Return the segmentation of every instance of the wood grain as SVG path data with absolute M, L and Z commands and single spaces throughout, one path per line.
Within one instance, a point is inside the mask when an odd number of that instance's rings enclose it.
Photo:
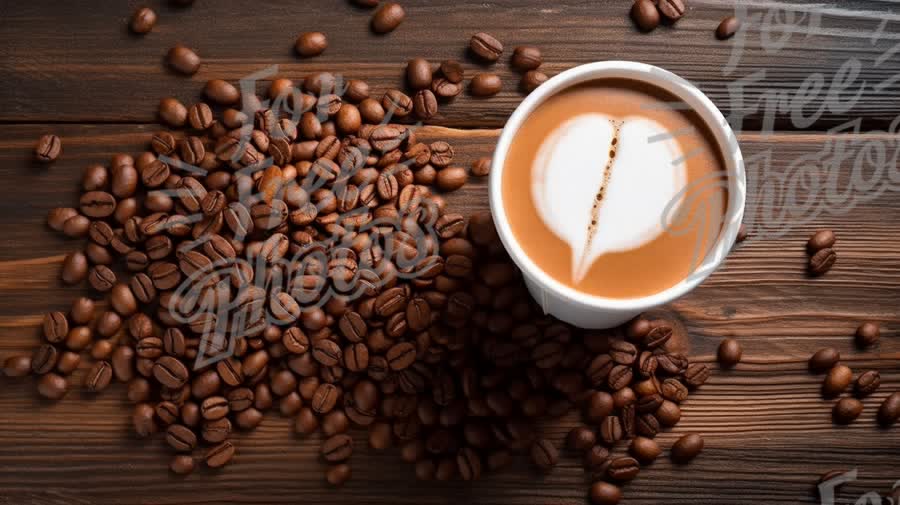
M 886 128 L 900 112 L 898 102 L 900 62 L 891 52 L 898 39 L 896 14 L 885 14 L 886 3 L 878 0 L 857 0 L 826 5 L 812 0 L 761 2 L 694 0 L 685 18 L 645 36 L 638 33 L 628 18 L 628 1 L 457 0 L 406 0 L 407 20 L 389 36 L 377 36 L 368 30 L 370 12 L 336 0 L 294 2 L 222 0 L 179 9 L 162 0 L 149 2 L 161 15 L 156 29 L 145 37 L 130 36 L 125 24 L 135 5 L 112 0 L 57 2 L 42 0 L 29 2 L 3 1 L 4 29 L 0 31 L 0 88 L 4 101 L 1 122 L 154 122 L 158 99 L 171 94 L 187 102 L 196 100 L 204 82 L 210 78 L 236 79 L 277 64 L 280 75 L 300 79 L 315 71 L 330 71 L 368 80 L 378 93 L 402 84 L 403 63 L 413 57 L 462 59 L 470 76 L 479 71 L 495 71 L 504 79 L 503 93 L 489 100 L 461 97 L 443 109 L 430 123 L 458 127 L 500 127 L 523 96 L 517 91 L 519 76 L 511 71 L 506 59 L 516 45 L 533 44 L 543 49 L 546 63 L 541 69 L 551 76 L 581 63 L 617 59 L 654 63 L 698 84 L 740 129 L 824 129 L 859 118 L 869 127 Z M 489 68 L 475 63 L 464 54 L 470 35 L 484 29 L 503 41 L 507 49 L 501 62 Z M 163 69 L 165 51 L 178 42 L 196 48 L 203 59 L 202 71 L 188 79 Z M 319 30 L 328 33 L 330 46 L 322 57 L 301 61 L 292 52 L 293 42 L 302 31 Z M 723 43 L 712 36 L 720 20 L 733 12 L 735 4 L 750 7 L 741 37 Z M 795 108 L 814 120 L 808 125 L 790 117 Z
M 755 236 L 737 247 L 724 266 L 696 290 L 667 308 L 689 330 L 691 355 L 710 364 L 722 336 L 737 336 L 745 348 L 745 361 L 734 371 L 720 372 L 685 404 L 684 419 L 675 432 L 659 437 L 667 448 L 680 432 L 703 432 L 708 449 L 687 469 L 661 459 L 625 488 L 629 503 L 813 503 L 811 485 L 822 472 L 834 468 L 859 468 L 861 480 L 848 487 L 845 496 L 855 498 L 870 490 L 886 490 L 899 476 L 894 464 L 900 452 L 900 437 L 877 427 L 873 416 L 881 399 L 900 387 L 900 318 L 895 300 L 900 299 L 900 239 L 896 235 L 900 203 L 889 191 L 840 214 L 826 214 L 784 231 L 783 236 Z M 58 405 L 37 400 L 32 381 L 3 380 L 0 394 L 0 504 L 136 504 L 295 503 L 299 500 L 326 503 L 454 503 L 465 501 L 482 504 L 583 503 L 587 480 L 576 459 L 569 454 L 550 476 L 537 475 L 524 459 L 513 470 L 471 485 L 411 482 L 413 468 L 401 463 L 395 453 L 377 454 L 359 444 L 353 460 L 354 480 L 337 493 L 323 484 L 317 439 L 301 440 L 292 435 L 289 420 L 271 414 L 258 431 L 240 437 L 235 464 L 220 472 L 201 471 L 185 480 L 166 473 L 168 451 L 161 441 L 137 441 L 131 436 L 123 387 L 119 384 L 97 398 L 74 391 Z M 0 233 L 8 245 L 0 253 L 0 358 L 36 345 L 41 311 L 66 308 L 83 287 L 61 288 L 57 279 L 62 253 L 77 247 L 78 241 L 61 238 L 43 225 L 49 207 L 74 204 L 81 170 L 87 163 L 107 161 L 115 152 L 140 152 L 156 127 L 142 125 L 0 125 L 0 199 Z M 821 378 L 806 372 L 806 359 L 817 347 L 835 345 L 854 370 L 878 369 L 885 383 L 867 402 L 863 418 L 847 428 L 830 423 L 831 403 L 818 395 Z M 771 152 L 769 171 L 787 173 L 795 159 L 821 152 L 830 137 L 808 134 L 765 136 L 746 134 L 740 138 L 745 157 Z M 814 229 L 827 226 L 838 230 L 840 259 L 837 268 L 821 279 L 809 279 L 803 272 L 805 239 Z M 461 165 L 492 152 L 497 130 L 457 130 L 428 126 L 417 133 L 425 140 L 445 139 L 453 143 Z M 63 137 L 65 156 L 49 168 L 28 163 L 30 147 L 40 133 L 52 130 Z M 886 330 L 880 346 L 865 353 L 854 348 L 851 336 L 859 320 L 879 320 Z M 462 191 L 449 196 L 451 205 L 464 212 L 486 209 L 486 181 L 476 179 Z M 545 426 L 546 435 L 559 444 L 578 419 L 574 416 Z M 783 206 L 751 197 L 749 207 L 780 211 Z M 858 145 L 885 138 L 879 134 L 847 137 Z M 840 182 L 848 185 L 850 173 L 841 173 Z M 750 170 L 752 182 L 760 173 Z

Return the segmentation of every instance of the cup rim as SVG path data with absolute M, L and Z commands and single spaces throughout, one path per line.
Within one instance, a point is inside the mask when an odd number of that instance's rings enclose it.
M 691 291 L 719 267 L 733 246 L 743 217 L 746 197 L 746 178 L 743 159 L 735 134 L 722 113 L 705 94 L 688 81 L 669 71 L 653 65 L 631 61 L 611 60 L 585 64 L 567 70 L 546 81 L 523 100 L 510 117 L 503 129 L 492 159 L 492 168 L 489 180 L 489 202 L 492 215 L 500 239 L 511 258 L 525 275 L 544 290 L 549 290 L 555 295 L 587 309 L 622 310 L 640 311 L 667 303 Z M 728 179 L 728 205 L 719 237 L 692 275 L 671 287 L 647 296 L 631 298 L 614 298 L 591 295 L 577 290 L 551 277 L 527 255 L 512 232 L 502 199 L 502 181 L 506 156 L 514 136 L 524 121 L 539 105 L 558 92 L 580 83 L 605 78 L 621 78 L 638 81 L 661 88 L 682 100 L 696 111 L 714 137 L 725 162 Z

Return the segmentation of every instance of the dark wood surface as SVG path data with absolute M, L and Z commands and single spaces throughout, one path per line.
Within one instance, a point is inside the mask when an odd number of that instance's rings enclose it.
M 683 431 L 703 432 L 708 444 L 701 458 L 683 468 L 662 457 L 625 488 L 628 503 L 764 503 L 781 504 L 814 503 L 811 487 L 822 471 L 858 468 L 861 477 L 841 495 L 850 503 L 867 491 L 887 491 L 900 476 L 900 439 L 897 429 L 879 429 L 873 419 L 879 402 L 900 387 L 900 202 L 895 185 L 879 191 L 854 186 L 851 161 L 830 169 L 826 159 L 835 139 L 824 132 L 858 118 L 863 132 L 839 137 L 848 146 L 883 145 L 890 158 L 900 146 L 899 137 L 882 133 L 900 111 L 900 83 L 873 89 L 900 72 L 900 60 L 889 51 L 900 41 L 900 29 L 890 1 L 858 0 L 826 4 L 801 1 L 751 3 L 760 23 L 774 12 L 818 12 L 815 34 L 796 26 L 782 49 L 766 51 L 760 30 L 749 27 L 740 62 L 732 72 L 723 70 L 736 42 L 716 42 L 711 31 L 734 4 L 717 0 L 693 0 L 686 19 L 648 35 L 638 34 L 627 19 L 628 1 L 500 1 L 406 0 L 408 19 L 394 34 L 377 38 L 367 30 L 368 13 L 339 0 L 274 1 L 200 0 L 186 10 L 150 2 L 161 13 L 157 29 L 145 38 L 131 37 L 123 27 L 136 3 L 111 1 L 0 0 L 0 301 L 0 358 L 34 347 L 42 311 L 65 308 L 84 287 L 62 287 L 57 279 L 62 256 L 78 246 L 43 226 L 49 208 L 76 203 L 79 174 L 87 163 L 107 161 L 114 152 L 141 152 L 155 129 L 155 103 L 166 94 L 194 101 L 204 80 L 215 77 L 235 79 L 277 63 L 283 76 L 299 78 L 312 71 L 329 70 L 369 80 L 378 91 L 399 85 L 405 59 L 463 57 L 467 37 L 480 29 L 496 34 L 509 47 L 528 42 L 542 47 L 551 74 L 588 61 L 627 58 L 661 65 L 697 83 L 727 115 L 741 112 L 733 90 L 735 80 L 765 71 L 765 80 L 746 87 L 744 101 L 752 104 L 777 96 L 792 97 L 810 75 L 831 84 L 844 63 L 856 58 L 866 90 L 851 108 L 828 102 L 825 90 L 811 98 L 805 110 L 824 110 L 812 125 L 797 125 L 783 108 L 773 115 L 774 134 L 756 131 L 768 126 L 764 114 L 750 113 L 740 136 L 750 181 L 748 221 L 754 232 L 700 288 L 666 308 L 688 329 L 692 356 L 711 364 L 722 336 L 740 338 L 746 360 L 734 371 L 720 371 L 686 403 L 682 424 L 659 438 L 666 447 Z M 290 503 L 583 503 L 588 484 L 577 460 L 569 455 L 551 475 L 537 475 L 522 461 L 514 470 L 474 483 L 418 483 L 393 450 L 381 455 L 360 447 L 353 459 L 354 479 L 338 492 L 324 485 L 317 441 L 296 439 L 287 420 L 270 414 L 256 432 L 240 437 L 235 463 L 220 472 L 200 471 L 183 480 L 167 473 L 168 451 L 159 440 L 138 441 L 131 437 L 123 386 L 117 385 L 95 399 L 74 391 L 58 404 L 38 400 L 32 380 L 0 379 L 0 505 Z M 450 140 L 464 164 L 490 153 L 505 119 L 521 99 L 514 76 L 503 62 L 495 67 L 505 79 L 504 93 L 486 101 L 461 96 L 420 132 L 426 138 Z M 831 403 L 819 397 L 820 378 L 805 371 L 808 355 L 825 344 L 837 347 L 853 370 L 879 369 L 885 384 L 868 400 L 862 418 L 847 428 L 830 422 Z M 769 183 L 795 175 L 805 159 L 823 174 L 838 173 L 835 188 L 848 193 L 855 203 L 837 199 L 818 213 L 800 209 L 805 198 L 821 205 L 827 198 L 816 187 L 801 185 L 796 201 L 785 200 Z M 804 272 L 806 237 L 826 226 L 839 235 L 837 267 L 823 278 L 809 279 Z M 201 72 L 188 80 L 165 71 L 160 64 L 165 50 L 177 41 L 194 46 L 205 60 Z M 323 57 L 301 62 L 290 53 L 296 34 L 313 28 L 327 31 L 331 45 Z M 65 156 L 49 168 L 32 165 L 29 154 L 38 135 L 53 131 L 63 137 Z M 885 330 L 880 346 L 867 351 L 854 349 L 851 334 L 862 320 L 877 320 Z M 487 208 L 485 181 L 476 181 L 448 199 L 463 212 Z M 548 437 L 559 443 L 578 417 L 545 426 Z

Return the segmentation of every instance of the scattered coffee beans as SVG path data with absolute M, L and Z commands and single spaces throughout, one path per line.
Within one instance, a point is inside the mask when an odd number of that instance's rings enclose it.
M 62 149 L 62 144 L 60 139 L 58 136 L 51 134 L 45 134 L 39 138 L 34 150 L 35 159 L 43 163 L 49 163 L 55 161 L 60 156 Z

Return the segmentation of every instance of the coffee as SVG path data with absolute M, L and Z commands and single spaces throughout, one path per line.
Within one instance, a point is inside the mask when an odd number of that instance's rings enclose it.
M 656 87 L 628 80 L 604 79 L 578 85 L 552 96 L 534 110 L 517 131 L 508 151 L 501 190 L 511 229 L 526 254 L 546 273 L 561 283 L 591 295 L 613 298 L 634 298 L 655 294 L 679 283 L 694 271 L 719 237 L 727 205 L 727 195 L 724 158 L 711 134 L 699 115 L 674 96 Z

